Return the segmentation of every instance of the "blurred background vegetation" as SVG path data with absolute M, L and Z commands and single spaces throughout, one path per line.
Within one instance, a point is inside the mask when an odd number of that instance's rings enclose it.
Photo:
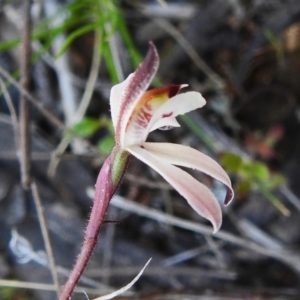
M 224 210 L 224 222 L 220 232 L 213 236 L 210 225 L 194 213 L 180 196 L 156 174 L 132 158 L 125 180 L 110 207 L 107 219 L 111 221 L 103 226 L 98 246 L 73 299 L 86 299 L 85 290 L 90 299 L 117 289 L 131 280 L 151 256 L 152 261 L 139 281 L 122 299 L 299 299 L 300 244 L 300 126 L 299 122 L 300 76 L 300 2 L 296 0 L 201 0 L 197 1 L 55 0 L 0 0 L 0 249 L 0 299 L 55 299 L 53 274 L 58 273 L 59 285 L 64 283 L 80 249 L 84 229 L 92 202 L 90 194 L 103 160 L 109 153 L 114 141 L 109 109 L 109 94 L 112 86 L 126 78 L 138 65 L 146 53 L 150 39 L 157 47 L 161 58 L 160 69 L 152 85 L 188 83 L 189 89 L 201 92 L 208 102 L 204 108 L 180 118 L 181 128 L 165 132 L 157 131 L 150 135 L 150 140 L 182 143 L 198 149 L 218 160 L 231 176 L 236 194 L 234 202 Z M 50 260 L 41 230 L 41 222 L 33 196 L 19 167 L 26 159 L 31 178 L 37 186 L 54 257 Z M 223 186 L 202 174 L 192 174 L 210 187 L 218 199 L 222 200 L 225 192 Z M 28 118 L 24 112 L 24 98 L 29 99 Z M 28 155 L 21 146 L 24 142 L 30 145 Z

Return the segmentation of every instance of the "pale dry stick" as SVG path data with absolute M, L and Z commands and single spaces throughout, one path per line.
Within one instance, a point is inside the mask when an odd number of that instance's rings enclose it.
M 31 152 L 31 157 L 32 161 L 39 161 L 50 160 L 51 156 L 51 153 L 49 152 Z M 16 160 L 18 157 L 17 153 L 12 151 L 1 151 L 0 154 L 0 159 L 11 160 Z M 0 119 L 1 121 L 1 117 Z
M 11 125 L 12 123 L 11 116 L 8 115 L 4 113 L 0 113 L 0 121 L 4 123 L 5 124 L 9 124 Z
M 52 284 L 45 284 L 32 282 L 28 282 L 15 280 L 10 280 L 0 279 L 0 286 L 6 287 L 10 287 L 24 289 L 40 290 L 49 291 L 55 291 L 56 289 L 56 287 Z
M 198 257 L 202 254 L 210 250 L 210 246 L 208 244 L 204 244 L 206 245 L 202 246 L 186 250 L 169 257 L 165 259 L 160 263 L 162 267 L 163 268 L 167 267 L 171 267 L 175 265 L 180 264 L 196 257 Z
M 173 266 L 181 263 L 199 256 L 204 253 L 210 250 L 211 250 L 211 246 L 208 243 L 203 246 L 202 246 L 184 251 L 169 257 L 165 259 L 161 262 L 162 267 L 171 267 Z M 218 241 L 220 242 L 216 242 L 216 246 L 219 248 L 223 247 L 225 242 L 223 241 Z
M 60 89 L 61 98 L 62 106 L 65 118 L 65 122 L 68 127 L 72 127 L 75 123 L 75 119 L 77 112 L 77 108 L 79 100 L 72 83 L 73 81 L 71 74 L 68 52 L 68 49 L 63 53 L 55 60 L 54 64 L 57 71 L 58 81 Z M 44 1 L 44 8 L 46 15 L 50 17 L 54 15 L 60 8 L 58 4 L 54 1 Z M 62 34 L 55 38 L 52 44 L 52 48 L 56 54 L 59 52 L 63 46 L 65 42 L 65 36 L 66 35 Z M 86 148 L 85 144 L 79 139 L 71 140 L 71 145 L 74 153 L 81 153 L 85 152 Z M 65 20 L 65 16 L 61 14 L 60 17 L 55 19 L 54 26 L 58 26 L 62 25 Z M 61 147 L 62 150 L 67 147 L 68 143 L 63 141 Z M 55 158 L 55 152 L 54 155 Z
M 53 281 L 56 288 L 57 297 L 59 298 L 60 292 L 60 288 L 58 276 L 56 269 L 56 266 L 53 253 L 49 235 L 45 218 L 41 201 L 38 189 L 37 184 L 33 181 L 31 185 L 32 195 L 33 193 L 33 199 L 34 199 L 40 226 L 46 250 L 49 265 Z
M 31 157 L 32 161 L 50 161 L 52 153 L 53 152 L 42 152 L 32 151 L 31 153 Z M 86 159 L 90 160 L 95 158 L 95 155 L 81 155 L 68 153 L 63 155 L 63 159 L 68 160 L 82 159 Z M 3 159 L 14 160 L 18 158 L 18 157 L 16 152 L 8 151 L 1 151 L 0 154 L 0 158 Z M 0 117 L 0 121 L 2 121 L 1 119 L 1 115 Z
M 212 235 L 212 231 L 211 227 L 200 224 L 190 221 L 185 220 L 177 217 L 168 215 L 140 204 L 128 200 L 120 196 L 116 195 L 111 201 L 111 205 L 137 214 L 146 217 L 150 218 L 157 221 L 175 226 L 195 232 L 202 234 Z M 249 240 L 239 237 L 224 231 L 220 231 L 213 235 L 215 237 L 249 250 L 254 251 L 265 256 L 272 257 L 277 259 L 287 264 L 299 273 L 300 273 L 300 257 L 298 253 L 295 253 L 289 250 L 284 250 L 280 251 L 267 248 Z M 93 195 L 93 191 L 87 191 L 91 198 Z
M 220 250 L 219 249 L 218 243 L 210 236 L 212 235 L 204 235 L 205 238 L 208 245 L 214 254 L 216 258 L 217 264 L 218 262 L 218 267 L 221 269 L 225 269 L 226 265 L 224 258 Z
M 197 11 L 197 4 L 195 3 L 189 3 L 186 1 L 183 6 L 183 3 L 177 2 L 168 3 L 166 8 L 162 7 L 158 5 L 143 5 L 141 1 L 140 5 L 139 6 L 137 1 L 136 3 L 136 7 L 138 6 L 141 11 L 142 9 L 143 15 L 144 15 L 150 19 L 157 18 L 172 19 L 178 21 L 184 20 L 189 20 L 194 16 Z
M 20 281 L 14 280 L 10 280 L 0 279 L 0 286 L 6 287 L 10 287 L 24 289 L 40 290 L 49 291 L 56 291 L 56 286 L 52 284 L 46 284 L 31 282 Z M 81 292 L 84 291 L 90 294 L 99 295 L 100 293 L 104 293 L 103 289 L 88 288 L 86 287 L 78 286 L 75 290 L 75 292 L 79 293 L 83 293 Z
M 6 86 L 1 77 L 0 78 L 0 84 L 1 90 L 4 96 L 4 98 L 6 102 L 10 112 L 12 124 L 14 132 L 15 148 L 18 149 L 19 149 L 19 130 L 18 117 L 12 100 L 9 92 Z
M 93 52 L 92 65 L 84 92 L 74 118 L 74 123 L 79 122 L 84 116 L 91 100 L 93 92 L 97 79 L 100 67 L 101 59 L 101 53 L 100 49 L 101 41 L 101 34 L 100 30 L 95 30 L 95 36 L 94 47 Z M 70 143 L 70 139 L 68 137 L 64 137 L 61 141 L 56 149 L 54 150 L 52 158 L 49 164 L 48 170 L 48 174 L 52 177 L 54 176 L 61 157 Z
M 299 211 L 300 211 L 300 199 L 285 185 L 284 185 L 279 188 L 280 191 L 293 206 Z
M 41 58 L 47 65 L 58 73 L 63 72 L 70 77 L 70 79 L 73 85 L 79 88 L 85 88 L 87 83 L 86 81 L 75 74 L 70 70 L 66 70 L 61 66 L 56 64 L 56 59 L 48 52 L 44 52 L 43 49 L 44 46 L 38 41 L 31 40 L 31 45 L 32 49 L 37 52 L 43 52 Z M 4 11 L 5 15 L 15 28 L 21 31 L 22 27 L 19 22 L 20 16 L 16 11 L 15 7 L 10 6 L 6 6 Z M 95 90 L 102 92 L 103 88 L 110 89 L 111 85 L 108 83 L 103 83 L 101 87 L 99 87 L 101 83 L 97 83 L 95 86 Z
M 73 119 L 75 115 L 76 111 L 77 101 L 77 97 L 70 78 L 69 73 L 64 70 L 70 70 L 70 68 L 68 52 L 66 50 L 55 62 L 55 66 L 58 65 L 61 70 L 60 72 L 56 72 L 57 76 L 61 99 L 62 107 L 65 119 L 66 126 L 70 126 L 73 125 Z M 50 17 L 54 15 L 59 11 L 60 7 L 57 1 L 43 1 L 44 10 L 47 17 Z M 51 45 L 54 53 L 58 53 L 61 49 L 64 44 L 65 40 L 65 35 L 61 34 L 54 39 Z M 61 14 L 53 20 L 53 26 L 61 26 L 64 22 L 66 18 L 66 14 Z
M 152 276 L 160 276 L 164 275 L 168 276 L 168 274 L 175 275 L 186 276 L 184 277 L 190 276 L 194 278 L 197 276 L 197 278 L 218 278 L 222 279 L 233 280 L 237 278 L 237 274 L 231 271 L 217 270 L 210 270 L 194 267 L 187 267 L 180 265 L 181 266 L 169 267 L 161 264 L 158 266 L 148 267 L 145 273 Z M 121 267 L 114 267 L 111 271 L 111 276 L 124 277 L 131 276 L 135 274 L 140 270 L 140 266 L 123 266 Z M 106 270 L 100 269 L 102 270 L 97 269 L 93 269 L 86 272 L 88 276 L 97 278 L 102 275 L 106 274 Z
M 115 33 L 110 37 L 109 42 L 110 52 L 111 52 L 114 65 L 117 75 L 119 82 L 125 81 L 124 80 L 124 74 L 122 68 L 121 62 L 118 49 L 116 38 L 117 38 L 116 33 Z M 110 23 L 106 23 L 105 28 L 107 32 L 107 34 L 109 34 L 111 30 L 111 25 Z
M 78 94 L 75 89 L 72 83 L 72 79 L 70 75 L 70 63 L 71 59 L 69 56 L 69 49 L 67 49 L 55 60 L 55 64 L 60 70 L 60 72 L 56 72 L 60 94 L 60 98 L 63 112 L 64 116 L 64 120 L 67 127 L 72 127 L 74 124 L 74 117 L 76 113 L 77 107 L 79 101 Z M 44 9 L 46 16 L 51 17 L 59 11 L 60 7 L 57 1 L 43 1 Z M 65 34 L 64 33 L 57 36 L 52 42 L 51 47 L 55 53 L 59 53 L 63 46 L 66 40 Z M 71 145 L 74 153 L 83 153 L 86 149 L 85 145 L 83 144 L 81 140 L 75 139 L 71 141 Z M 52 23 L 54 27 L 56 26 L 60 26 L 66 21 L 67 12 L 64 14 L 59 14 L 59 16 L 54 19 Z
M 282 243 L 278 240 L 261 229 L 250 221 L 246 219 L 235 216 L 234 220 L 237 220 L 237 226 L 239 231 L 246 237 L 268 248 L 275 250 L 277 249 L 280 250 L 284 247 Z
M 84 88 L 86 85 L 86 81 L 82 79 L 78 76 L 72 73 L 71 70 L 67 70 L 63 68 L 59 65 L 57 65 L 56 60 L 49 52 L 44 52 L 41 57 L 42 60 L 51 68 L 57 72 L 63 72 L 67 74 L 70 78 L 72 82 L 72 84 L 80 88 Z M 15 8 L 11 6 L 6 6 L 4 11 L 5 15 L 12 24 L 20 31 L 21 31 L 22 27 L 18 21 L 20 19 L 20 15 L 17 13 Z M 34 51 L 39 52 L 43 52 L 43 45 L 38 41 L 31 40 L 31 46 Z
M 196 295 L 191 292 L 189 293 L 185 291 L 182 293 L 177 293 L 172 291 L 168 292 L 161 292 L 152 297 L 148 297 L 145 299 L 158 300 L 162 299 L 183 300 L 217 300 L 240 299 L 262 299 L 262 297 L 265 299 L 297 299 L 299 296 L 299 290 L 295 288 L 291 289 L 285 288 L 277 288 L 275 293 L 273 288 L 265 288 L 261 287 L 256 289 L 250 288 L 239 289 L 233 288 L 230 292 L 226 291 L 222 291 L 222 289 L 219 289 L 218 295 L 213 295 L 214 293 L 211 289 L 207 289 L 203 294 L 205 295 Z M 266 294 L 271 296 L 261 296 Z M 123 300 L 129 300 L 127 297 Z M 283 294 L 283 296 L 277 296 Z
M 224 80 L 205 63 L 192 46 L 186 38 L 169 22 L 165 20 L 161 19 L 154 19 L 154 22 L 165 31 L 171 35 L 185 51 L 199 69 L 203 71 L 207 76 L 215 85 L 217 89 L 217 90 L 221 90 L 223 91 L 225 85 Z
M 35 106 L 50 122 L 56 126 L 61 130 L 65 130 L 66 128 L 64 124 L 53 114 L 46 109 L 44 107 L 36 98 L 29 93 L 27 89 L 26 89 L 19 83 L 3 68 L 2 68 L 0 64 L 0 74 L 6 78 L 9 82 L 11 84 L 17 88 L 21 94 Z
M 19 124 L 20 128 L 20 140 L 19 149 L 21 173 L 21 179 L 24 190 L 29 190 L 31 178 L 30 177 L 31 170 L 30 155 L 30 133 L 29 128 L 30 124 L 29 111 L 29 103 L 26 97 L 22 93 L 20 96 L 20 120 Z M 30 45 L 31 35 L 31 0 L 24 0 L 23 5 L 24 21 L 23 25 L 22 40 L 21 67 L 20 65 L 21 73 L 21 85 L 24 89 L 28 90 L 30 81 L 30 55 L 31 49 Z
M 41 103 L 18 83 L 5 69 L 3 69 L 0 64 L 0 74 L 4 76 L 10 83 L 18 89 L 20 93 L 24 95 L 49 121 L 59 129 L 63 131 L 67 129 L 66 127 L 56 116 L 46 109 L 44 107 Z M 99 156 L 99 152 L 96 147 L 95 147 L 86 140 L 87 143 L 89 143 L 89 147 L 92 148 Z M 79 136 L 70 130 L 71 133 L 75 136 L 79 138 L 82 138 Z
M 74 122 L 78 122 L 85 116 L 86 112 L 91 100 L 93 93 L 97 80 L 100 67 L 101 63 L 101 48 L 102 32 L 99 30 L 95 30 L 95 36 L 93 53 L 91 69 L 88 78 L 85 90 L 75 115 Z
M 168 5 L 166 1 L 164 0 L 155 0 L 163 7 L 167 7 Z

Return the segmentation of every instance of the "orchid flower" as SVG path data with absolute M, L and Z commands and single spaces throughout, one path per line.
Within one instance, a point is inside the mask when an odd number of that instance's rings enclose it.
M 150 43 L 150 47 L 147 55 L 136 71 L 123 82 L 113 87 L 111 91 L 110 100 L 112 120 L 115 131 L 115 145 L 111 153 L 105 161 L 98 176 L 95 188 L 94 202 L 86 230 L 83 244 L 79 255 L 59 298 L 61 300 L 69 299 L 90 258 L 98 239 L 100 229 L 109 204 L 124 175 L 130 154 L 134 156 L 153 168 L 183 196 L 197 213 L 211 221 L 215 232 L 220 228 L 222 221 L 222 213 L 217 200 L 209 189 L 186 172 L 174 165 L 199 170 L 222 182 L 227 188 L 227 194 L 225 200 L 226 206 L 233 199 L 233 192 L 229 177 L 219 164 L 209 157 L 198 151 L 186 146 L 168 143 L 152 143 L 146 142 L 148 134 L 155 129 L 167 129 L 180 126 L 175 118 L 179 115 L 201 107 L 206 103 L 200 93 L 194 92 L 178 93 L 185 85 L 171 85 L 146 91 L 158 68 L 159 62 L 157 51 L 153 43 Z
M 115 131 L 115 147 L 112 153 L 118 153 L 117 157 L 122 153 L 129 153 L 145 163 L 155 170 L 181 194 L 195 211 L 213 224 L 214 232 L 218 231 L 222 222 L 222 213 L 218 202 L 211 191 L 204 185 L 189 174 L 174 165 L 199 170 L 220 181 L 227 187 L 227 193 L 224 204 L 229 204 L 233 197 L 231 182 L 227 174 L 216 161 L 200 152 L 187 146 L 168 143 L 154 143 L 146 142 L 148 134 L 155 129 L 167 129 L 180 126 L 176 120 L 177 116 L 202 107 L 206 102 L 200 93 L 194 91 L 178 94 L 178 92 L 187 85 L 171 85 L 146 91 L 158 69 L 159 61 L 157 51 L 153 43 L 149 43 L 150 47 L 147 55 L 136 71 L 123 82 L 114 86 L 111 91 L 110 101 L 112 120 Z

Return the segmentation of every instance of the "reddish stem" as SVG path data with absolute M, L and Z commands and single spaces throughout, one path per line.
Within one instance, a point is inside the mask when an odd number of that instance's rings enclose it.
M 110 201 L 112 197 L 115 190 L 111 181 L 111 156 L 109 156 L 104 163 L 102 168 L 97 179 L 96 185 L 95 198 L 92 210 L 88 224 L 85 233 L 84 243 L 83 244 L 80 253 L 65 285 L 59 299 L 62 300 L 69 300 L 73 291 L 79 280 L 89 260 L 97 242 L 100 229 L 104 219 L 104 216 L 107 210 Z
M 108 207 L 109 203 L 122 180 L 129 160 L 129 153 L 121 151 L 117 146 L 115 146 L 110 156 L 108 156 L 104 163 L 98 176 L 95 188 L 95 195 L 93 207 L 85 233 L 84 241 L 80 253 L 65 285 L 60 296 L 59 300 L 69 300 L 91 256 L 97 242 L 100 229 L 104 221 L 104 217 Z
M 78 257 L 75 265 L 72 271 L 69 276 L 68 280 L 65 285 L 59 299 L 62 300 L 66 300 L 70 299 L 71 295 L 73 292 L 89 260 L 97 242 L 98 238 L 93 239 L 85 238 L 81 251 Z

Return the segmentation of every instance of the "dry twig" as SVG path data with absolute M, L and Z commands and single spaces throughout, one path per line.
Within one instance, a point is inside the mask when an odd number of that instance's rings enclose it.
M 126 199 L 120 196 L 115 196 L 111 202 L 111 205 L 137 214 L 166 224 L 170 224 L 174 226 L 195 232 L 208 235 L 212 235 L 212 229 L 208 226 L 196 223 L 163 213 L 145 206 Z M 230 243 L 237 246 L 256 252 L 264 256 L 272 257 L 281 261 L 285 263 L 291 267 L 299 273 L 300 273 L 300 265 L 299 263 L 300 259 L 299 254 L 293 252 L 288 249 L 282 248 L 282 250 L 280 251 L 268 248 L 260 245 L 256 243 L 244 238 L 238 237 L 230 233 L 224 231 L 220 231 L 213 235 L 215 237 L 221 239 Z M 92 192 L 88 190 L 88 194 L 92 197 Z
M 33 181 L 31 185 L 31 188 L 37 211 L 37 213 L 41 230 L 44 241 L 45 246 L 48 260 L 48 262 L 56 290 L 57 296 L 59 299 L 60 291 L 60 287 L 57 273 L 56 268 L 56 266 L 52 249 L 49 234 L 47 227 L 46 221 L 44 215 L 41 201 L 38 189 L 37 184 Z
M 97 79 L 100 66 L 101 58 L 100 48 L 101 40 L 101 35 L 100 30 L 95 30 L 95 36 L 92 65 L 90 72 L 84 92 L 74 118 L 74 123 L 81 121 L 85 114 L 91 99 L 95 86 Z M 68 137 L 64 137 L 54 152 L 48 168 L 48 173 L 52 178 L 55 174 L 55 172 L 58 165 L 61 157 L 70 143 L 70 139 Z
M 20 146 L 20 154 L 21 176 L 22 184 L 24 189 L 29 190 L 30 186 L 30 171 L 31 167 L 30 162 L 30 145 L 29 118 L 29 103 L 26 97 L 21 93 L 20 104 Z M 31 0 L 24 0 L 24 23 L 22 39 L 21 67 L 21 85 L 24 90 L 29 90 L 30 78 L 30 58 L 31 22 Z
M 65 130 L 66 128 L 64 124 L 53 114 L 45 108 L 44 107 L 39 101 L 39 100 L 34 97 L 31 93 L 14 79 L 5 69 L 0 66 L 0 74 L 8 80 L 10 84 L 11 84 L 17 88 L 21 94 L 22 95 L 34 105 L 50 122 L 56 126 L 61 130 Z

